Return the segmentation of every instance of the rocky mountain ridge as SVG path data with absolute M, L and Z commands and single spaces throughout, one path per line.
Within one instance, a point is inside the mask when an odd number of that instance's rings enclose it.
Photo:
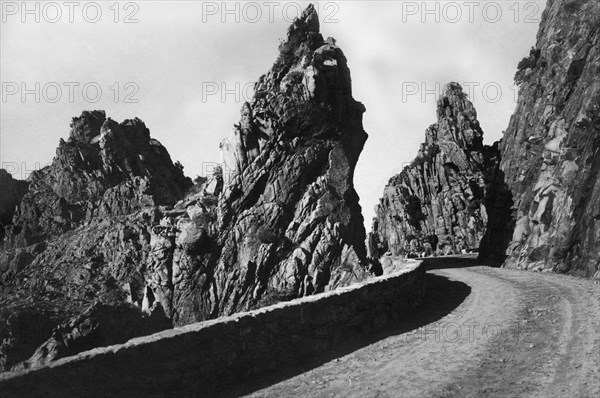
M 28 189 L 19 204 L 10 223 L 6 225 L 5 249 L 0 254 L 1 309 L 0 314 L 0 364 L 3 370 L 17 365 L 31 355 L 38 345 L 50 338 L 33 364 L 40 364 L 86 347 L 123 342 L 141 332 L 159 331 L 170 325 L 163 308 L 153 307 L 145 310 L 153 316 L 146 315 L 131 305 L 136 302 L 141 306 L 145 281 L 151 274 L 146 266 L 151 238 L 148 228 L 159 221 L 160 208 L 174 205 L 192 185 L 159 142 L 151 138 L 145 124 L 138 119 L 117 123 L 106 117 L 103 111 L 85 112 L 72 120 L 68 141 L 61 140 L 52 164 L 31 174 L 28 181 Z M 111 335 L 106 327 L 108 320 L 126 313 L 130 318 L 133 327 L 122 327 L 118 335 Z
M 328 290 L 367 278 L 380 270 L 369 265 L 366 255 L 363 221 L 353 182 L 354 168 L 367 136 L 362 126 L 363 105 L 352 98 L 350 74 L 345 56 L 334 40 L 321 37 L 317 13 L 311 5 L 289 28 L 286 41 L 280 45 L 280 55 L 270 71 L 258 80 L 254 98 L 242 107 L 240 121 L 221 146 L 224 163 L 210 178 L 201 178 L 193 185 L 139 118 L 116 124 L 101 111 L 86 112 L 72 121 L 69 140 L 60 142 L 53 164 L 31 175 L 28 189 L 6 231 L 6 249 L 0 253 L 0 278 L 2 293 L 0 366 L 4 369 L 34 367 L 94 346 L 118 343 L 140 334 L 208 319 Z M 127 324 L 116 333 L 110 326 L 119 323 Z

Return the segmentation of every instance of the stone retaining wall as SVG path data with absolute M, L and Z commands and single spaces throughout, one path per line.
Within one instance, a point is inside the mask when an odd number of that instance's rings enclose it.
M 276 370 L 299 367 L 313 359 L 352 341 L 363 339 L 370 333 L 390 324 L 420 303 L 424 293 L 424 268 L 417 262 L 407 263 L 404 270 L 330 292 L 281 303 L 272 306 L 133 339 L 123 344 L 95 349 L 70 357 L 61 359 L 45 367 L 20 373 L 7 373 L 0 375 L 0 396 L 4 398 L 37 396 L 44 397 L 89 397 L 214 396 L 214 392 L 246 380 L 252 376 L 272 374 Z

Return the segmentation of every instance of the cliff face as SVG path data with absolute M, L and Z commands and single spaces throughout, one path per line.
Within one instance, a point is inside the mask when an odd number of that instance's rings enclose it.
M 87 112 L 73 119 L 69 141 L 61 141 L 53 164 L 31 175 L 29 187 L 7 231 L 7 250 L 0 252 L 0 341 L 0 369 L 20 369 L 39 365 L 94 346 L 120 343 L 132 337 L 173 326 L 199 321 L 330 289 L 368 277 L 363 221 L 353 183 L 354 168 L 367 136 L 362 127 L 363 106 L 352 98 L 350 73 L 344 55 L 332 39 L 324 40 L 319 31 L 319 21 L 312 5 L 291 26 L 273 68 L 257 82 L 255 97 L 242 107 L 241 120 L 221 146 L 225 166 L 210 177 L 197 180 L 194 187 L 138 118 L 116 124 L 101 111 Z
M 366 254 L 364 245 L 365 233 L 357 195 L 353 186 L 354 168 L 367 136 L 362 127 L 363 105 L 352 98 L 350 73 L 343 53 L 332 38 L 324 40 L 319 31 L 319 20 L 311 5 L 288 30 L 287 41 L 281 44 L 279 57 L 269 72 L 257 81 L 254 98 L 242 107 L 240 122 L 234 126 L 234 131 L 221 145 L 225 186 L 216 208 L 208 211 L 204 221 L 192 222 L 184 228 L 213 230 L 200 254 L 179 254 L 176 248 L 174 268 L 179 280 L 175 287 L 176 321 L 180 323 L 252 308 L 278 300 L 312 294 L 365 278 Z
M 165 148 L 150 136 L 147 128 L 139 119 L 127 120 L 120 124 L 106 118 L 104 111 L 92 111 L 73 119 L 68 141 L 61 140 L 52 164 L 30 175 L 28 188 L 6 230 L 5 248 L 0 254 L 0 341 L 0 370 L 10 368 L 31 355 L 37 346 L 53 334 L 53 343 L 40 352 L 46 353 L 31 364 L 39 363 L 93 346 L 93 342 L 110 344 L 124 341 L 140 333 L 160 330 L 170 325 L 163 308 L 155 306 L 146 310 L 152 317 L 126 304 L 141 300 L 146 281 L 154 271 L 147 268 L 151 238 L 148 228 L 160 219 L 160 206 L 174 205 L 192 184 L 172 162 Z M 122 314 L 128 314 L 132 327 L 122 324 L 118 333 L 109 334 L 106 325 L 111 316 L 125 318 Z M 65 322 L 76 315 L 72 322 Z
M 0 248 L 3 247 L 5 234 L 5 228 L 10 225 L 17 206 L 19 205 L 28 188 L 28 182 L 14 179 L 10 173 L 3 169 L 0 169 Z
M 600 278 L 600 83 L 597 78 L 600 71 L 600 6 L 598 2 L 579 0 L 549 0 L 542 17 L 536 45 L 520 63 L 514 80 L 520 85 L 518 104 L 501 141 L 490 148 L 481 146 L 481 133 L 470 103 L 456 103 L 447 92 L 438 105 L 438 123 L 427 130 L 426 141 L 412 165 L 390 180 L 379 206 L 368 244 L 372 257 L 379 256 L 388 250 L 395 254 L 444 253 L 479 247 L 480 258 L 510 267 L 553 271 Z M 461 131 L 467 131 L 466 140 L 458 141 Z
M 600 260 L 600 86 L 600 4 L 596 1 L 568 0 L 549 0 L 543 15 L 535 48 L 520 64 L 515 79 L 520 88 L 517 107 L 504 134 L 500 147 L 502 154 L 501 170 L 514 201 L 512 217 L 515 224 L 514 230 L 506 232 L 500 239 L 510 243 L 505 247 L 492 239 L 481 248 L 485 251 L 506 251 L 506 267 L 546 269 L 586 276 L 599 276 Z
M 127 120 L 120 124 L 106 117 L 104 111 L 82 112 L 81 117 L 73 118 L 68 142 L 61 139 L 52 165 L 31 174 L 29 190 L 21 202 L 13 222 L 14 227 L 8 234 L 8 246 L 24 247 L 53 238 L 94 219 L 128 214 L 147 206 L 174 205 L 184 194 L 192 182 L 184 177 L 180 169 L 174 166 L 165 148 L 157 141 L 149 137 L 149 131 L 140 119 Z
M 435 253 L 439 254 L 458 253 L 478 247 L 488 221 L 486 209 L 487 185 L 497 169 L 498 149 L 482 145 L 483 133 L 480 127 L 475 109 L 458 84 L 449 83 L 437 103 L 437 123 L 430 126 L 426 131 L 426 141 L 422 144 L 416 159 L 398 175 L 390 180 L 377 207 L 372 233 L 369 237 L 370 256 L 379 257 L 388 250 L 395 255 L 419 256 L 424 253 L 428 255 Z

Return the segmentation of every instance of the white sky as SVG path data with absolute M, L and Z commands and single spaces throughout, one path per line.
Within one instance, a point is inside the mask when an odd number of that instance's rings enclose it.
M 0 40 L 0 77 L 2 88 L 0 123 L 0 164 L 19 178 L 52 161 L 59 138 L 68 138 L 70 119 L 85 110 L 102 109 L 117 122 L 138 116 L 169 151 L 173 159 L 181 161 L 188 176 L 195 177 L 219 162 L 219 143 L 237 121 L 244 97 L 252 92 L 243 88 L 269 70 L 276 58 L 279 41 L 284 38 L 291 18 L 309 2 L 227 2 L 231 14 L 224 14 L 224 2 L 160 1 L 120 2 L 75 2 L 72 7 L 60 1 L 49 5 L 38 3 L 39 22 L 35 21 L 36 2 L 26 3 L 32 14 L 25 14 L 21 2 L 2 1 Z M 388 179 L 414 158 L 428 126 L 435 122 L 436 95 L 423 93 L 423 88 L 432 91 L 450 81 L 471 84 L 471 95 L 488 144 L 500 138 L 515 106 L 513 79 L 517 63 L 535 42 L 535 36 L 545 1 L 416 1 L 320 1 L 318 7 L 321 17 L 321 31 L 324 37 L 333 36 L 346 55 L 352 73 L 354 97 L 365 104 L 364 126 L 369 137 L 356 169 L 355 183 L 369 230 L 374 207 Z M 23 87 L 39 94 L 39 103 L 33 94 L 21 95 Z M 102 12 L 98 22 L 92 24 L 98 7 Z M 103 91 L 94 104 L 97 86 Z M 128 93 L 137 103 L 124 102 Z M 123 23 L 127 15 L 137 23 Z M 81 90 L 88 83 L 87 97 Z M 57 85 L 63 95 L 57 100 Z M 233 93 L 223 93 L 223 85 Z M 424 14 L 424 6 L 433 13 Z

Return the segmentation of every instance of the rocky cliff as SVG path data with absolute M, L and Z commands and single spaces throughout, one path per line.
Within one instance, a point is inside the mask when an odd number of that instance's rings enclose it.
M 331 38 L 324 40 L 319 31 L 319 22 L 316 11 L 311 5 L 289 28 L 286 41 L 280 45 L 280 55 L 270 71 L 258 79 L 253 99 L 242 107 L 240 121 L 221 145 L 225 186 L 215 208 L 205 205 L 207 211 L 191 218 L 181 229 L 189 241 L 176 243 L 174 262 L 176 323 L 184 323 L 247 309 L 276 301 L 320 292 L 367 277 L 366 266 L 365 233 L 358 198 L 353 186 L 354 169 L 367 136 L 362 127 L 363 105 L 352 98 L 350 74 L 344 54 Z M 207 231 L 204 243 L 199 244 L 191 238 L 200 230 Z M 186 252 L 185 245 L 193 245 L 196 249 Z
M 600 6 L 599 2 L 580 0 L 549 0 L 543 14 L 536 45 L 519 64 L 515 79 L 520 88 L 517 106 L 501 141 L 488 148 L 481 145 L 481 133 L 471 103 L 457 103 L 447 91 L 438 104 L 438 123 L 427 130 L 426 139 L 416 160 L 399 175 L 391 179 L 380 202 L 368 244 L 372 256 L 376 257 L 389 250 L 394 254 L 444 253 L 479 247 L 480 259 L 509 267 L 552 271 L 600 278 L 600 83 L 597 78 L 600 71 Z M 466 139 L 458 141 L 462 131 L 467 131 Z
M 437 103 L 437 122 L 426 130 L 425 139 L 415 160 L 398 175 L 391 178 L 377 207 L 372 232 L 369 237 L 369 248 L 371 257 L 379 257 L 389 250 L 394 255 L 403 255 L 414 257 L 422 255 L 458 253 L 478 248 L 489 218 L 486 211 L 487 187 L 497 169 L 498 153 L 496 148 L 482 145 L 483 132 L 480 127 L 474 107 L 458 83 L 449 83 Z
M 14 179 L 10 173 L 3 169 L 0 169 L 0 248 L 3 247 L 5 235 L 5 228 L 8 228 L 12 221 L 16 208 L 20 203 L 28 188 L 28 182 Z
M 13 222 L 14 226 L 7 236 L 9 246 L 24 247 L 51 239 L 94 219 L 129 214 L 144 207 L 164 205 L 173 205 L 181 198 L 192 182 L 184 177 L 180 169 L 174 166 L 165 148 L 157 141 L 150 137 L 149 131 L 140 119 L 127 120 L 120 124 L 106 117 L 104 111 L 83 112 L 81 116 L 72 120 L 70 136 L 66 142 L 61 139 L 51 166 L 32 173 L 29 190 L 21 202 Z
M 0 366 L 5 369 L 36 366 L 94 346 L 118 343 L 137 335 L 328 290 L 366 278 L 378 269 L 368 269 L 363 221 L 353 182 L 354 168 L 367 136 L 362 127 L 363 105 L 353 99 L 350 74 L 344 54 L 331 38 L 325 40 L 319 32 L 319 20 L 312 5 L 289 28 L 286 41 L 280 45 L 280 55 L 270 71 L 258 80 L 254 98 L 242 107 L 240 120 L 221 146 L 223 165 L 211 177 L 198 179 L 194 187 L 138 118 L 117 124 L 100 111 L 86 112 L 72 122 L 69 140 L 60 142 L 53 164 L 31 175 L 28 188 L 7 230 L 7 249 L 0 253 L 1 306 L 0 317 Z
M 143 331 L 157 331 L 170 325 L 163 309 L 155 306 L 146 310 L 149 315 L 125 304 L 141 300 L 146 282 L 153 272 L 147 268 L 151 237 L 149 230 L 158 219 L 161 207 L 171 206 L 181 199 L 192 183 L 172 161 L 165 148 L 150 136 L 149 131 L 140 119 L 127 120 L 120 124 L 106 117 L 104 111 L 92 111 L 73 119 L 68 141 L 61 140 L 52 164 L 30 175 L 28 190 L 22 198 L 10 224 L 6 226 L 5 248 L 0 254 L 0 341 L 0 368 L 8 368 L 27 358 L 39 344 L 54 334 L 55 344 L 43 350 L 45 357 L 41 362 L 103 342 L 109 344 L 124 341 Z M 108 334 L 107 320 L 124 313 L 130 315 L 131 328 L 122 323 L 118 333 Z
M 485 241 L 481 248 L 483 252 L 506 251 L 506 267 L 545 269 L 585 276 L 600 276 L 600 140 L 600 23 L 600 3 L 596 1 L 574 0 L 549 0 L 543 15 L 535 46 L 528 57 L 520 62 L 515 79 L 520 88 L 517 106 L 500 144 L 504 183 L 512 191 L 513 211 L 508 217 L 515 225 L 498 238 Z

